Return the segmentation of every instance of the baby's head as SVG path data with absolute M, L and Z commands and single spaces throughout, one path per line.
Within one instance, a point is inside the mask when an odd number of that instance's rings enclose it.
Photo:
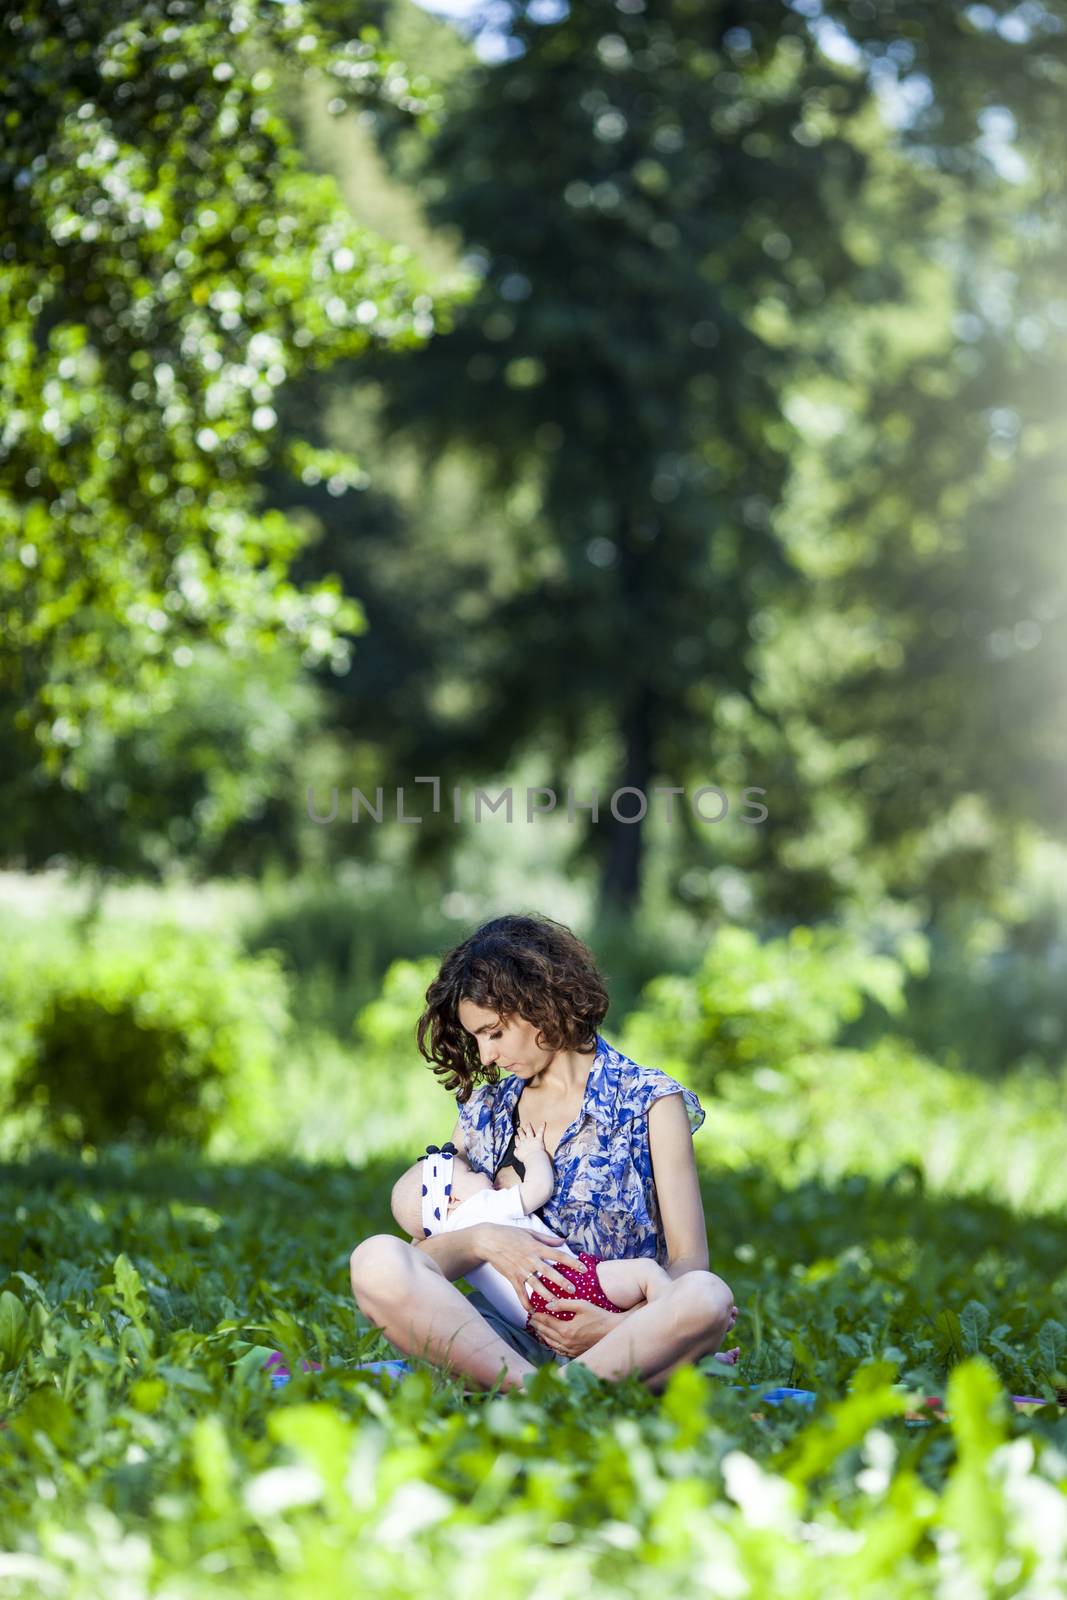
M 394 1184 L 391 1197 L 391 1209 L 397 1224 L 416 1240 L 425 1237 L 422 1215 L 422 1193 L 425 1158 L 420 1158 Z M 453 1159 L 452 1168 L 450 1209 L 485 1189 L 494 1187 L 491 1180 L 485 1175 L 473 1171 L 463 1156 L 457 1153 Z

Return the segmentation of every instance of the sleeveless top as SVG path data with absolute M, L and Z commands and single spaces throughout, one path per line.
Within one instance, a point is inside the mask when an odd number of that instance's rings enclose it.
M 648 1109 L 657 1098 L 681 1092 L 694 1135 L 706 1117 L 696 1094 L 660 1070 L 638 1065 L 597 1034 L 595 1053 L 578 1116 L 563 1133 L 553 1158 L 555 1190 L 537 1214 L 575 1250 L 582 1249 L 604 1259 L 652 1257 L 665 1267 L 669 1260 L 655 1188 L 648 1134 Z M 470 1167 L 494 1179 L 513 1147 L 516 1118 L 524 1082 L 517 1074 L 505 1074 L 496 1085 L 480 1084 L 464 1106 L 456 1102 L 461 1133 Z

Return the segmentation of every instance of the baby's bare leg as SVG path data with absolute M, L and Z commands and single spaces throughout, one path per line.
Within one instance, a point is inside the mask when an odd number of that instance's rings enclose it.
M 597 1270 L 598 1279 L 607 1297 L 616 1305 L 628 1310 L 642 1302 L 651 1301 L 668 1289 L 673 1281 L 667 1272 L 651 1258 L 626 1258 L 599 1262 Z

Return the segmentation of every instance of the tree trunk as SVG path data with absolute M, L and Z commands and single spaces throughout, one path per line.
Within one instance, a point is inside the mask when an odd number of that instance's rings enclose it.
M 640 896 L 644 835 L 647 813 L 642 821 L 617 821 L 608 807 L 609 795 L 605 800 L 598 825 L 605 830 L 606 844 L 603 856 L 599 894 L 599 914 L 629 919 L 635 910 Z M 620 775 L 615 788 L 632 788 L 641 791 L 650 812 L 653 798 L 649 788 L 652 771 L 652 753 L 654 698 L 650 691 L 641 689 L 625 710 L 622 723 L 624 746 Z M 642 809 L 637 795 L 622 795 L 616 808 L 622 817 L 637 817 Z

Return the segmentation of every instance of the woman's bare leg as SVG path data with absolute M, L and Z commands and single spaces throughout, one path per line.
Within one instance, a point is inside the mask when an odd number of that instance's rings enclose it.
M 503 1389 L 521 1388 L 525 1378 L 538 1370 L 496 1333 L 426 1253 L 391 1235 L 375 1235 L 358 1245 L 349 1259 L 353 1293 L 360 1311 L 382 1330 L 391 1343 L 407 1355 L 421 1357 L 444 1371 L 464 1376 L 477 1386 L 490 1390 L 504 1373 Z
M 696 1269 L 670 1281 L 672 1285 L 649 1302 L 632 1311 L 595 1344 L 572 1360 L 588 1367 L 603 1378 L 615 1379 L 635 1373 L 657 1391 L 675 1366 L 717 1352 L 731 1324 L 732 1293 L 727 1284 L 715 1274 Z
M 629 1310 L 644 1302 L 651 1302 L 670 1290 L 675 1281 L 659 1264 L 649 1258 L 600 1261 L 597 1271 L 601 1287 L 614 1304 Z M 689 1363 L 692 1357 L 684 1356 L 666 1364 L 657 1371 L 646 1375 L 643 1382 L 654 1392 L 659 1392 L 675 1368 Z M 715 1351 L 716 1358 L 725 1365 L 735 1365 L 738 1352 L 736 1348 L 731 1352 Z M 731 1305 L 727 1333 L 737 1318 L 737 1305 Z
M 644 1383 L 653 1392 L 659 1393 L 665 1388 L 670 1376 L 677 1368 L 691 1363 L 701 1357 L 685 1356 L 667 1364 L 659 1370 L 646 1376 Z M 735 1346 L 728 1352 L 721 1349 L 711 1352 L 715 1359 L 726 1366 L 736 1366 L 740 1348 Z M 738 1314 L 736 1303 L 732 1303 L 727 1325 L 727 1334 L 732 1329 Z
M 427 1255 L 392 1235 L 377 1235 L 357 1246 L 350 1259 L 352 1287 L 358 1307 L 398 1349 L 464 1376 L 482 1388 L 491 1389 L 503 1373 L 503 1389 L 521 1388 L 527 1376 L 539 1370 L 498 1336 Z M 638 1308 L 576 1360 L 604 1378 L 616 1379 L 636 1370 L 657 1393 L 675 1367 L 718 1349 L 730 1324 L 733 1298 L 728 1286 L 714 1274 L 695 1270 L 676 1280 L 654 1300 Z

